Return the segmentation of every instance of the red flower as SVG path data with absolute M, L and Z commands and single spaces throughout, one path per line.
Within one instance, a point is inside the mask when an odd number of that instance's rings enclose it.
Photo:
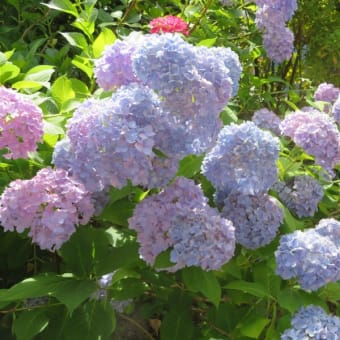
M 188 24 L 180 18 L 175 16 L 167 15 L 169 16 L 155 18 L 150 22 L 151 32 L 152 33 L 160 33 L 171 32 L 169 33 L 178 32 L 185 34 L 183 35 L 188 35 L 189 33 L 188 28 Z

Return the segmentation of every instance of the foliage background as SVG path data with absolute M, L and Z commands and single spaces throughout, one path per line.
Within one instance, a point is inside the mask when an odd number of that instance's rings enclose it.
M 340 284 L 332 283 L 314 293 L 301 290 L 294 281 L 282 281 L 275 273 L 275 260 L 273 254 L 278 244 L 278 237 L 268 246 L 252 251 L 238 247 L 234 258 L 219 271 L 205 272 L 198 268 L 186 268 L 175 274 L 160 272 L 146 265 L 139 257 L 135 234 L 126 227 L 135 205 L 147 194 L 142 188 L 128 186 L 121 190 L 111 189 L 109 202 L 101 215 L 92 219 L 89 226 L 80 228 L 59 252 L 53 253 L 41 250 L 25 235 L 0 231 L 0 339 L 98 339 L 149 339 L 279 339 L 282 331 L 290 326 L 291 315 L 301 306 L 312 303 L 323 307 L 330 312 L 339 313 Z M 105 95 L 98 89 L 93 76 L 93 61 L 100 56 L 105 46 L 133 31 L 148 32 L 150 19 L 169 14 L 180 16 L 190 24 L 191 33 L 188 39 L 192 44 L 210 46 L 229 46 L 239 54 L 243 69 L 239 92 L 221 114 L 224 124 L 250 119 L 254 111 L 265 106 L 282 116 L 287 112 L 311 103 L 316 86 L 325 80 L 340 87 L 340 3 L 336 0 L 299 0 L 299 8 L 290 24 L 295 34 L 295 52 L 290 60 L 277 66 L 268 59 L 262 45 L 262 36 L 255 26 L 254 19 L 256 7 L 252 2 L 241 0 L 228 7 L 223 7 L 218 0 L 126 1 L 71 1 L 2 0 L 0 6 L 0 84 L 30 95 L 44 112 L 44 140 L 35 156 L 27 160 L 10 161 L 0 157 L 0 187 L 1 191 L 13 180 L 19 178 L 32 178 L 38 170 L 50 165 L 54 145 L 65 134 L 65 123 L 79 103 L 92 95 L 100 96 Z M 321 218 L 332 217 L 339 218 L 339 179 L 324 183 L 325 196 L 316 215 L 311 218 L 299 219 L 286 209 L 281 234 L 315 225 Z M 302 171 L 312 173 L 304 153 L 292 154 L 288 146 L 281 155 L 280 176 L 293 175 Z M 211 199 L 213 189 L 200 173 L 201 157 L 190 156 L 183 160 L 178 173 L 201 183 L 206 195 Z M 111 286 L 107 288 L 106 299 L 97 300 L 90 297 L 99 293 L 97 281 L 102 275 L 115 272 Z M 128 301 L 124 309 L 112 308 L 112 301 Z

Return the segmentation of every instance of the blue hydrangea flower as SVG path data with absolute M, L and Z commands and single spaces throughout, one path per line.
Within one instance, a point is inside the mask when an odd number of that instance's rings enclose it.
M 340 279 L 339 266 L 340 268 L 340 252 L 339 241 L 335 236 L 339 237 L 340 231 L 340 222 L 330 219 L 325 219 L 320 221 L 319 225 L 312 229 L 308 229 L 304 231 L 299 230 L 281 237 L 279 246 L 275 253 L 277 264 L 277 274 L 284 279 L 290 279 L 296 277 L 301 287 L 306 290 L 312 290 L 314 291 L 330 282 L 335 282 Z
M 340 125 L 340 94 L 337 99 L 333 105 L 332 109 L 332 113 L 333 117 L 338 124 Z
M 284 332 L 281 337 L 281 340 L 286 340 L 319 339 L 336 340 L 340 339 L 340 319 L 336 316 L 326 314 L 324 310 L 321 307 L 313 305 L 309 305 L 306 307 L 301 307 L 294 315 L 291 321 L 292 327 Z
M 166 119 L 160 107 L 159 99 L 153 91 L 141 85 L 134 84 L 127 86 L 123 86 L 109 98 L 98 100 L 91 99 L 83 103 L 75 112 L 72 118 L 68 121 L 67 130 L 68 139 L 57 145 L 53 157 L 54 163 L 58 166 L 69 170 L 73 175 L 81 180 L 91 192 L 102 191 L 110 185 L 120 188 L 127 184 L 128 179 L 135 185 L 142 185 L 146 186 L 162 184 L 173 176 L 176 162 L 163 162 L 162 166 L 154 159 L 158 157 L 153 151 L 153 147 L 160 148 L 156 143 L 156 134 L 161 137 L 167 133 Z M 164 174 L 169 170 L 170 174 L 159 183 L 156 175 L 159 170 Z M 156 167 L 154 170 L 153 163 Z
M 283 220 L 283 211 L 274 198 L 266 194 L 260 194 L 256 196 L 244 195 L 236 193 L 231 193 L 224 201 L 224 205 L 221 212 L 222 216 L 233 222 L 235 229 L 236 242 L 249 249 L 256 249 L 268 244 L 274 239 Z
M 207 201 L 201 189 L 191 180 L 179 177 L 168 187 L 158 194 L 146 198 L 136 206 L 133 215 L 129 220 L 129 227 L 137 231 L 137 238 L 140 244 L 140 254 L 147 263 L 153 264 L 157 255 L 171 247 L 170 258 L 175 265 L 166 269 L 173 272 L 186 266 L 199 266 L 206 270 L 213 270 L 217 269 L 230 260 L 234 253 L 235 243 L 234 227 L 231 222 L 219 216 L 218 211 L 208 206 Z
M 277 180 L 278 171 L 276 163 L 278 158 L 279 146 L 278 139 L 269 132 L 261 130 L 252 122 L 245 122 L 240 125 L 232 124 L 224 127 L 219 134 L 217 142 L 214 148 L 206 154 L 202 164 L 202 172 L 217 190 L 228 192 L 235 191 L 240 193 L 253 195 L 266 192 Z
M 142 40 L 143 36 L 134 32 L 133 31 L 125 40 L 117 40 L 111 45 L 106 46 L 101 57 L 96 60 L 95 61 L 94 75 L 99 86 L 107 91 L 112 90 L 117 87 L 139 81 L 136 77 L 133 70 L 132 65 L 131 57 L 134 51 Z
M 285 206 L 299 217 L 304 217 L 313 216 L 318 209 L 318 205 L 324 195 L 322 186 L 317 180 L 309 176 L 304 175 L 294 177 L 292 180 L 285 182 L 278 182 L 274 184 L 273 189 L 277 191 L 280 199 Z
M 321 83 L 317 88 L 314 94 L 314 99 L 320 101 L 330 102 L 330 103 L 335 101 L 338 97 L 340 94 L 340 89 L 336 87 L 332 84 L 326 83 Z
M 280 135 L 280 129 L 279 127 L 281 120 L 273 111 L 271 111 L 266 108 L 262 108 L 254 112 L 253 117 L 252 115 L 252 120 L 256 125 L 262 129 L 264 129 L 268 130 L 272 132 L 276 135 Z

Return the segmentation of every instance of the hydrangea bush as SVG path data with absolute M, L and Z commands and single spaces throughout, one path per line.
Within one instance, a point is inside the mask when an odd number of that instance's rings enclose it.
M 63 0 L 44 2 L 31 12 L 33 0 L 19 6 L 6 0 L 5 33 L 8 29 L 14 36 L 0 36 L 0 338 L 25 340 L 98 339 L 238 339 L 339 339 L 340 244 L 339 203 L 340 136 L 338 123 L 339 85 L 323 82 L 311 84 L 303 76 L 304 52 L 300 34 L 306 29 L 293 17 L 306 3 L 290 0 L 258 1 L 172 1 L 170 6 L 163 1 L 125 2 L 94 1 L 74 2 Z M 18 19 L 18 27 L 6 26 L 10 20 Z M 31 19 L 25 12 L 40 16 L 40 20 Z M 32 20 L 26 28 L 20 24 Z

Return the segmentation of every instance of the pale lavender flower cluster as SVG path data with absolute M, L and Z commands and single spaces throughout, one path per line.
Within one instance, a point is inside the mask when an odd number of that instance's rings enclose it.
M 338 97 L 340 93 L 340 89 L 336 87 L 332 84 L 326 83 L 321 83 L 317 88 L 314 94 L 314 99 L 320 101 L 330 102 L 331 103 L 335 101 Z
M 7 148 L 7 153 L 3 156 L 10 159 L 26 158 L 29 152 L 34 152 L 37 148 L 37 143 L 42 141 L 43 131 L 42 110 L 36 105 L 26 96 L 19 93 L 12 89 L 8 89 L 4 87 L 0 87 L 0 149 Z
M 285 235 L 281 237 L 279 246 L 275 253 L 277 264 L 277 274 L 284 279 L 289 279 L 296 277 L 299 283 L 303 289 L 315 291 L 330 282 L 335 282 L 340 279 L 340 274 L 339 270 L 340 264 L 340 244 L 339 240 L 340 230 L 340 222 L 333 219 L 322 219 L 315 228 L 302 231 L 298 230 L 293 233 Z
M 186 266 L 199 266 L 206 270 L 218 269 L 224 264 L 230 260 L 234 253 L 235 241 L 234 228 L 230 221 L 220 217 L 217 210 L 208 206 L 207 200 L 202 191 L 193 181 L 179 176 L 174 183 L 158 194 L 146 198 L 136 206 L 133 216 L 129 220 L 129 227 L 137 231 L 137 238 L 140 244 L 140 254 L 147 263 L 153 264 L 157 256 L 171 247 L 170 259 L 175 265 L 166 269 L 170 271 L 175 271 Z
M 333 105 L 332 108 L 332 113 L 333 117 L 338 124 L 340 125 L 340 94 L 337 99 Z
M 309 154 L 315 157 L 315 162 L 320 165 L 331 175 L 334 175 L 332 170 L 340 161 L 340 134 L 336 124 L 326 113 L 314 112 L 311 114 L 308 112 L 297 111 L 285 117 L 280 126 L 281 133 L 286 136 L 289 136 L 297 145 L 301 147 Z
M 159 148 L 156 142 L 161 140 L 168 130 L 165 117 L 160 107 L 160 101 L 153 91 L 141 85 L 134 84 L 120 87 L 111 98 L 99 100 L 90 99 L 82 103 L 68 122 L 67 129 L 67 139 L 56 144 L 53 156 L 53 161 L 56 166 L 66 169 L 74 176 L 82 181 L 90 192 L 101 191 L 111 185 L 120 188 L 126 185 L 129 179 L 133 185 L 155 186 L 159 185 L 159 181 L 169 180 L 175 173 L 177 163 L 158 160 L 153 151 L 154 147 Z
M 239 125 L 233 124 L 224 127 L 219 134 L 217 142 L 214 148 L 206 154 L 202 164 L 202 172 L 208 179 L 216 189 L 227 194 L 233 191 L 248 195 L 254 195 L 260 193 L 264 193 L 277 181 L 278 171 L 276 162 L 277 162 L 279 150 L 279 142 L 277 137 L 273 137 L 271 133 L 260 129 L 252 122 L 246 122 Z
M 318 205 L 324 195 L 322 185 L 315 179 L 307 175 L 295 176 L 292 180 L 284 182 L 278 182 L 274 184 L 273 189 L 278 192 L 278 196 L 288 209 L 294 213 L 299 217 L 304 217 L 313 216 L 318 209 Z
M 243 195 L 236 193 L 231 193 L 224 201 L 224 206 L 221 212 L 222 216 L 226 218 L 232 222 L 235 228 L 235 232 L 236 242 L 249 249 L 255 249 L 267 245 L 275 238 L 279 228 L 283 221 L 283 211 L 274 197 L 272 197 L 266 194 L 258 194 L 257 196 L 247 195 Z
M 95 60 L 94 74 L 97 82 L 100 87 L 107 91 L 123 85 L 127 85 L 133 82 L 139 82 L 133 71 L 131 57 L 133 52 L 141 41 L 143 36 L 136 33 L 132 33 L 125 40 L 117 40 L 111 45 L 106 46 L 101 57 Z
M 66 242 L 75 231 L 76 225 L 83 225 L 87 223 L 94 212 L 94 208 L 89 194 L 85 189 L 83 184 L 69 177 L 65 170 L 60 169 L 54 170 L 50 168 L 46 168 L 39 171 L 36 176 L 29 180 L 16 180 L 10 183 L 3 193 L 0 199 L 0 222 L 4 229 L 12 231 L 16 229 L 17 232 L 22 233 L 26 228 L 30 228 L 28 236 L 32 237 L 33 242 L 39 245 L 41 249 L 55 250 L 60 248 L 63 243 Z
M 308 306 L 300 308 L 294 315 L 291 321 L 292 328 L 286 330 L 281 336 L 281 340 L 295 340 L 312 339 L 319 340 L 323 339 L 332 340 L 336 340 L 340 339 L 340 318 L 336 316 L 326 314 L 323 308 L 319 306 L 312 305 L 308 305 Z
M 294 36 L 290 29 L 286 27 L 286 22 L 290 20 L 297 8 L 297 0 L 255 0 L 258 7 L 256 14 L 256 24 L 260 30 L 264 31 L 264 36 L 263 38 L 264 46 L 267 52 L 268 57 L 279 63 L 289 59 L 291 57 L 294 47 L 293 43 L 294 41 Z
M 266 108 L 262 108 L 254 112 L 253 117 L 252 115 L 252 120 L 256 125 L 262 129 L 265 129 L 270 131 L 277 135 L 280 135 L 280 130 L 279 126 L 281 122 L 281 119 L 272 111 L 271 111 Z

